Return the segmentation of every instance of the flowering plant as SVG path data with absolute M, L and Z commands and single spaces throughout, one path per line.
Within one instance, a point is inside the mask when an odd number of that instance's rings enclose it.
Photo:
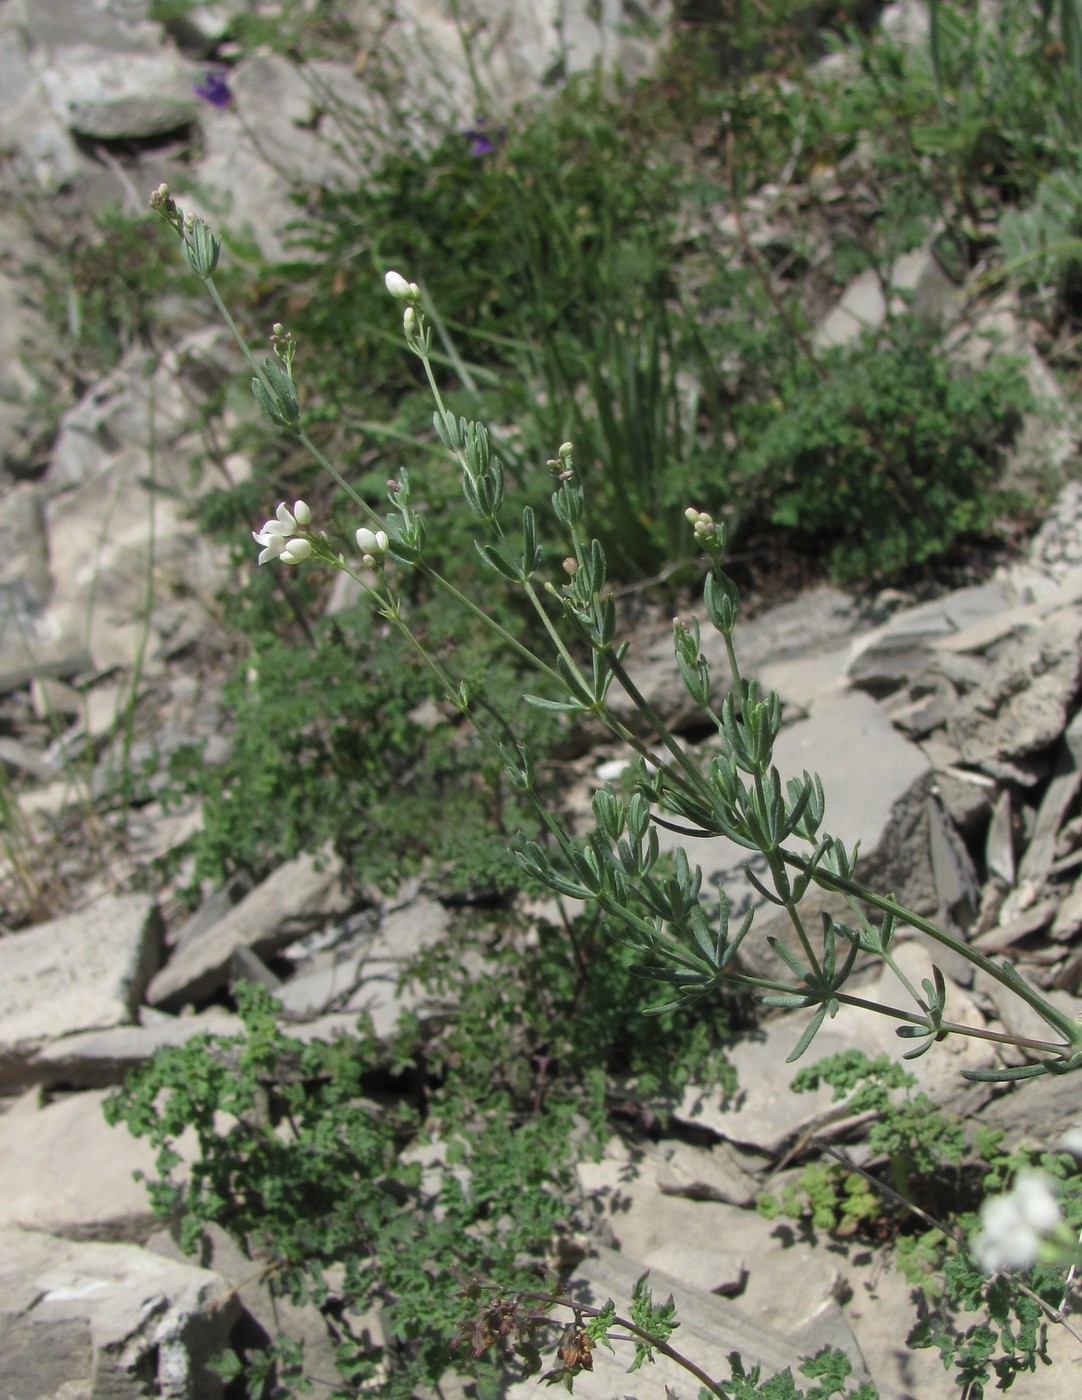
M 520 869 L 558 896 L 596 907 L 611 932 L 638 953 L 642 972 L 666 991 L 660 1011 L 738 987 L 768 1007 L 812 1010 L 788 1059 L 803 1056 L 825 1021 L 846 1006 L 862 1007 L 892 1018 L 912 1060 L 952 1035 L 1019 1047 L 1029 1056 L 1024 1066 L 963 1071 L 969 1078 L 1010 1081 L 1082 1068 L 1082 1029 L 1005 962 L 997 963 L 934 922 L 858 882 L 855 853 L 825 829 L 826 797 L 818 775 L 782 776 L 772 758 L 782 719 L 780 698 L 743 674 L 734 638 L 741 610 L 738 589 L 725 569 L 726 529 L 710 512 L 690 505 L 684 514 L 706 563 L 702 600 L 705 620 L 723 637 L 728 674 L 723 683 L 711 674 L 697 618 L 673 622 L 674 661 L 687 691 L 714 731 L 717 746 L 705 762 L 679 742 L 638 688 L 628 667 L 604 547 L 585 531 L 585 494 L 567 441 L 547 464 L 552 480 L 551 510 L 559 544 L 547 550 L 536 511 L 528 505 L 510 526 L 503 470 L 485 425 L 449 412 L 433 369 L 431 331 L 420 287 L 395 271 L 386 272 L 385 289 L 401 305 L 404 343 L 421 364 L 434 400 L 433 429 L 460 471 L 464 503 L 476 522 L 478 555 L 487 570 L 517 592 L 535 621 L 535 644 L 514 635 L 428 562 L 424 513 L 405 470 L 388 483 L 386 517 L 362 498 L 306 435 L 294 381 L 295 343 L 281 325 L 273 327 L 273 355 L 258 363 L 241 336 L 236 337 L 253 370 L 252 391 L 265 415 L 309 450 L 353 501 L 362 520 L 353 536 L 360 558 L 350 558 L 313 529 L 306 503 L 284 504 L 254 534 L 261 564 L 311 561 L 348 573 L 434 676 L 446 698 L 497 755 L 511 784 L 534 806 L 545 839 L 519 841 L 512 854 Z M 547 694 L 525 693 L 525 703 L 599 723 L 636 757 L 630 796 L 605 785 L 592 795 L 593 827 L 583 836 L 571 833 L 546 805 L 532 754 L 508 725 L 413 629 L 397 580 L 410 571 L 418 573 L 497 638 L 543 681 Z M 894 957 L 895 936 L 906 927 L 967 960 L 1027 1004 L 1049 1029 L 1045 1039 L 990 1030 L 950 1018 L 946 980 L 938 968 L 917 988 Z M 706 899 L 701 871 L 679 845 L 669 865 L 662 858 L 660 831 L 690 839 L 725 837 L 750 854 L 744 873 L 762 898 L 785 912 L 794 944 L 768 939 L 778 965 L 772 976 L 750 973 L 738 955 L 754 924 L 754 910 L 733 930 L 726 893 Z M 1021 1178 L 1012 1194 L 989 1204 L 973 1252 L 987 1270 L 1024 1267 L 1057 1235 L 1060 1208 L 1040 1178 Z M 151 202 L 181 237 L 186 257 L 237 334 L 212 281 L 220 245 L 200 219 L 184 218 L 164 185 Z M 910 998 L 906 1007 L 884 1005 L 849 989 L 857 960 L 878 959 L 892 970 Z M 809 925 L 801 906 L 812 886 L 843 898 L 847 918 L 823 913 L 819 931 Z M 608 699 L 614 685 L 631 702 L 643 725 L 632 728 Z M 577 1365 L 586 1368 L 590 1349 L 577 1347 Z M 750 865 L 752 853 L 765 862 L 765 877 Z

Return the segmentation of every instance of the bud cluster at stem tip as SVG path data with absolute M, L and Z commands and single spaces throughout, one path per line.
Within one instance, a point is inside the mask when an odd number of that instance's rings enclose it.
M 367 527 L 362 526 L 357 529 L 355 537 L 358 547 L 361 551 L 363 562 L 369 567 L 376 567 L 389 547 L 389 538 L 386 532 L 382 530 L 373 531 Z
M 712 516 L 706 512 L 699 511 L 692 507 L 688 507 L 685 511 L 685 517 L 692 526 L 695 542 L 704 548 L 716 538 L 717 528 Z

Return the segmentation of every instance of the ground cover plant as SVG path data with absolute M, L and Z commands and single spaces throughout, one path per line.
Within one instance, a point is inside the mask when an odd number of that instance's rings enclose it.
M 645 162 L 647 117 L 671 137 L 688 125 L 724 187 L 753 189 L 801 129 L 796 165 L 810 172 L 826 150 L 840 169 L 865 130 L 892 131 L 871 179 L 894 187 L 889 218 L 848 189 L 836 262 L 817 278 L 822 289 L 915 243 L 946 212 L 949 250 L 968 267 L 1006 207 L 1034 189 L 1031 163 L 1053 171 L 1063 152 L 1039 150 L 1033 113 L 1055 85 L 1010 26 L 992 35 L 944 6 L 936 49 L 919 54 L 860 38 L 861 81 L 836 128 L 816 129 L 830 105 L 752 56 L 762 36 L 749 18 L 732 87 L 691 113 L 659 85 L 614 99 L 586 84 L 529 125 L 509 124 L 480 156 L 459 133 L 423 157 L 401 156 L 360 194 L 328 197 L 304 237 L 320 261 L 272 274 L 241 319 L 293 284 L 297 315 L 251 363 L 256 400 L 289 445 L 241 496 L 207 503 L 219 521 L 235 521 L 257 492 L 284 501 L 256 533 L 263 563 L 242 603 L 252 647 L 232 697 L 237 727 L 229 767 L 209 780 L 191 754 L 175 761 L 173 781 L 207 799 L 200 875 L 264 869 L 332 831 L 378 880 L 448 859 L 450 848 L 415 839 L 449 803 L 477 838 L 460 869 L 462 890 L 504 900 L 522 883 L 586 902 L 583 922 L 546 928 L 527 954 L 501 929 L 467 935 L 493 975 L 471 987 L 454 943 L 413 972 L 457 1007 L 438 1030 L 405 1023 L 391 1053 L 366 1038 L 315 1048 L 284 1036 L 265 997 L 242 994 L 247 1038 L 164 1055 L 117 1096 L 112 1113 L 163 1148 L 160 1206 L 182 1214 L 189 1243 L 211 1220 L 270 1253 L 276 1288 L 322 1305 L 339 1342 L 340 1393 L 414 1394 L 454 1363 L 488 1394 L 512 1364 L 570 1385 L 619 1330 L 633 1339 L 635 1364 L 671 1344 L 675 1316 L 643 1286 L 613 1311 L 586 1309 L 537 1276 L 538 1261 L 558 1275 L 582 1219 L 571 1168 L 603 1135 L 610 1077 L 630 1072 L 656 1104 L 707 1064 L 722 1084 L 728 1021 L 751 1003 L 817 1009 L 795 1056 L 857 995 L 845 987 L 858 957 L 892 961 L 892 938 L 905 925 L 969 958 L 1036 1009 L 1048 1028 L 1025 1073 L 1074 1072 L 1082 1051 L 1078 1028 L 1012 972 L 858 882 L 853 854 L 823 834 L 824 793 L 812 774 L 784 782 L 771 763 L 780 709 L 741 675 L 735 636 L 740 601 L 726 552 L 773 526 L 843 577 L 890 579 L 990 527 L 1010 502 L 996 491 L 1000 455 L 1029 400 L 1011 363 L 965 372 L 943 360 L 936 337 L 902 314 L 853 350 L 825 355 L 811 345 L 812 306 L 799 300 L 800 240 L 780 274 L 738 229 L 739 265 L 705 259 L 661 199 L 680 167 L 670 149 Z M 1037 1363 L 1043 1318 L 1058 1309 L 1077 1224 L 1075 1159 L 1059 1152 L 1042 1165 L 1032 1251 L 983 1272 L 976 1192 L 933 1241 L 907 1246 L 932 1300 L 920 1343 L 938 1346 L 970 1396 Z M 606 709 L 612 685 L 632 695 L 611 586 L 676 566 L 703 579 L 705 615 L 726 639 L 731 674 L 711 678 L 693 621 L 674 627 L 674 662 L 718 743 L 705 771 L 645 707 L 648 745 Z M 725 899 L 705 901 L 693 861 L 658 857 L 659 821 L 731 839 L 766 856 L 765 896 L 788 911 L 798 952 L 779 946 L 777 975 L 755 979 L 735 969 L 747 925 L 730 929 Z M 879 1183 L 912 1198 L 957 1153 L 950 1133 L 930 1143 L 924 1103 L 908 1112 L 884 1094 L 903 1085 L 896 1066 L 829 1069 L 841 1091 L 869 1095 L 892 1166 Z M 597 792 L 590 834 L 572 831 L 545 789 L 547 761 L 585 725 L 605 725 L 642 760 L 624 789 Z M 786 1204 L 828 1231 L 877 1229 L 894 1209 L 859 1173 L 827 1169 Z M 856 1395 L 843 1357 L 806 1361 L 807 1393 L 789 1375 L 765 1380 L 734 1356 L 728 1378 L 696 1376 L 715 1395 Z M 276 1342 L 222 1362 L 254 1394 L 303 1393 L 303 1357 Z M 935 979 L 915 988 L 900 1029 L 914 1056 L 969 1028 L 954 1023 Z M 193 269 L 214 292 L 219 242 L 161 191 L 157 202 Z M 1007 63 L 1010 123 L 997 96 L 970 90 L 965 43 L 991 46 Z M 799 904 L 812 883 L 849 897 L 851 914 L 806 928 Z M 172 1189 L 170 1143 L 190 1123 L 201 1137 L 193 1185 Z M 351 575 L 365 605 L 345 621 L 320 616 L 332 575 Z M 986 1144 L 987 1189 L 1002 1191 L 1023 1168 Z M 948 155 L 951 178 L 929 198 L 918 179 L 929 150 Z M 576 184 L 601 142 L 614 175 L 599 192 Z M 735 154 L 725 101 L 758 116 Z M 391 339 L 389 289 L 424 382 Z M 423 735 L 415 707 L 425 698 L 442 706 L 444 729 Z M 388 1080 L 407 1090 L 397 1115 L 375 1109 Z M 291 455 L 297 443 L 332 471 L 323 483 Z M 375 1342 L 364 1310 L 380 1303 L 391 1339 Z M 426 1180 L 417 1149 L 439 1144 L 446 1155 Z M 943 134 L 963 100 L 975 114 L 956 138 Z M 681 189 L 691 209 L 704 192 L 700 172 Z M 716 53 L 689 52 L 673 65 L 716 62 Z M 534 696 L 525 731 L 521 692 Z

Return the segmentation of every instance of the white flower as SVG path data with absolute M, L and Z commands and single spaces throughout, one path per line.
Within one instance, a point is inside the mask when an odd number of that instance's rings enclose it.
M 397 299 L 410 302 L 416 300 L 419 296 L 419 287 L 414 283 L 410 283 L 396 271 L 390 270 L 385 275 L 385 287 L 389 294 Z
M 1082 1126 L 1074 1126 L 1065 1132 L 1061 1138 L 1058 1145 L 1060 1150 L 1070 1153 L 1077 1157 L 1082 1158 Z
M 298 499 L 291 512 L 284 502 L 278 505 L 275 518 L 265 522 L 259 532 L 252 532 L 254 540 L 262 549 L 257 561 L 259 565 L 278 558 L 287 563 L 296 563 L 312 554 L 312 547 L 308 541 L 300 538 L 294 538 L 299 526 L 303 528 L 311 522 L 311 512 L 306 503 Z
M 986 1200 L 981 1209 L 981 1227 L 971 1244 L 973 1256 L 983 1271 L 992 1273 L 1007 1269 L 1027 1269 L 1038 1260 L 1042 1241 L 1061 1223 L 1062 1215 L 1049 1178 L 1043 1173 L 1031 1171 L 1020 1174 L 1013 1189 L 1005 1195 Z
M 356 532 L 356 539 L 358 547 L 364 556 L 376 556 L 384 554 L 387 550 L 389 545 L 389 537 L 384 530 L 374 531 L 366 527 L 359 527 Z

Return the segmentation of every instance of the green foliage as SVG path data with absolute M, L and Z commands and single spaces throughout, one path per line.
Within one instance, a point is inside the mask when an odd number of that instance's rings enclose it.
M 1014 362 L 994 359 L 970 374 L 949 364 L 910 319 L 893 322 L 890 340 L 827 354 L 822 375 L 806 362 L 800 363 L 780 387 L 780 406 L 754 413 L 741 472 L 755 479 L 773 524 L 786 528 L 807 547 L 826 552 L 832 573 L 840 579 L 890 576 L 945 552 L 960 535 L 987 531 L 1009 502 L 996 485 L 1003 454 L 1031 401 L 1026 383 Z
M 465 942 L 458 937 L 423 954 L 408 978 L 457 1008 L 453 1018 L 427 1051 L 427 1059 L 442 1081 L 430 1109 L 438 1117 L 459 1117 L 470 1100 L 500 1087 L 520 1112 L 545 1099 L 588 1084 L 591 1121 L 596 1132 L 603 1131 L 606 1086 L 615 1079 L 625 1085 L 647 1119 L 663 1115 L 665 1106 L 689 1083 L 734 1089 L 733 1074 L 723 1055 L 730 1033 L 725 1007 L 716 1000 L 694 1010 L 652 1013 L 657 990 L 635 972 L 636 953 L 604 930 L 595 915 L 581 915 L 565 928 L 543 921 L 512 937 L 504 919 L 488 941 L 479 944 L 477 922 L 472 921 Z M 475 975 L 479 956 L 486 975 Z
M 57 282 L 54 273 L 46 279 L 45 309 L 88 372 L 100 373 L 116 364 L 128 349 L 153 340 L 166 298 L 181 292 L 187 297 L 192 293 L 191 282 L 178 265 L 170 232 L 157 221 L 148 225 L 145 216 L 134 217 L 111 207 L 97 214 L 89 231 L 78 233 L 59 250 L 59 263 L 66 280 Z
M 924 1093 L 910 1093 L 917 1080 L 901 1066 L 882 1054 L 872 1061 L 862 1052 L 853 1049 L 819 1061 L 800 1070 L 791 1083 L 794 1092 L 811 1092 L 826 1084 L 833 1089 L 834 1102 L 844 1101 L 851 1115 L 876 1114 L 865 1139 L 874 1159 L 885 1158 L 885 1181 L 903 1199 L 935 1206 L 934 1192 L 942 1188 L 944 1167 L 958 1167 L 965 1150 L 962 1128 L 957 1120 L 941 1111 Z M 815 1162 L 804 1168 L 795 1183 L 785 1186 L 776 1197 L 768 1195 L 760 1201 L 760 1209 L 771 1218 L 779 1212 L 795 1219 L 808 1218 L 814 1229 L 843 1238 L 895 1220 L 898 1208 L 875 1189 L 874 1183 L 838 1163 Z
M 915 1286 L 920 1318 L 907 1339 L 912 1348 L 937 1348 L 946 1368 L 953 1368 L 958 1387 L 979 1400 L 994 1377 L 997 1389 L 1008 1389 L 1018 1375 L 1037 1370 L 1038 1363 L 1049 1364 L 1046 1347 L 1048 1322 L 1060 1311 L 1066 1292 L 1064 1269 L 1041 1264 L 1022 1274 L 1001 1273 L 989 1278 L 977 1266 L 963 1243 L 979 1228 L 977 1212 L 967 1210 L 957 1217 L 953 1239 L 936 1230 L 897 1240 L 893 1262 Z M 1071 1154 L 1021 1147 L 1005 1152 L 1002 1131 L 977 1124 L 972 1148 L 982 1169 L 981 1193 L 999 1195 L 1019 1172 L 1036 1168 L 1066 1185 L 1059 1196 L 1068 1228 L 1077 1232 L 1082 1225 L 1082 1177 L 1077 1160 Z
M 202 800 L 204 821 L 190 845 L 196 859 L 195 878 L 219 881 L 238 868 L 258 874 L 331 840 L 360 879 L 391 886 L 427 863 L 446 868 L 445 889 L 464 893 L 511 888 L 514 872 L 507 851 L 513 833 L 532 830 L 533 819 L 513 792 L 505 791 L 500 763 L 454 716 L 431 722 L 417 706 L 443 698 L 428 675 L 395 636 L 376 636 L 346 615 L 332 624 L 318 623 L 309 628 L 310 645 L 257 631 L 223 697 L 231 719 L 229 752 L 223 763 L 208 766 L 199 747 L 185 746 L 170 757 L 171 795 L 194 794 Z M 467 674 L 481 678 L 487 701 L 497 711 L 512 712 L 520 692 L 514 667 L 476 639 L 462 638 L 457 654 Z M 530 710 L 523 732 L 542 752 L 558 728 L 550 715 Z M 256 579 L 252 609 L 263 617 L 267 578 Z M 317 600 L 301 578 L 293 596 L 301 610 Z M 438 628 L 442 613 L 430 609 L 419 617 Z
M 237 991 L 246 1035 L 222 1040 L 199 1035 L 182 1048 L 162 1051 L 111 1097 L 106 1110 L 110 1122 L 122 1122 L 158 1150 L 158 1178 L 149 1183 L 156 1211 L 177 1221 L 184 1247 L 194 1251 L 208 1222 L 223 1226 L 266 1261 L 272 1291 L 323 1308 L 341 1347 L 343 1373 L 370 1380 L 383 1366 L 388 1397 L 411 1395 L 418 1384 L 434 1384 L 452 1360 L 449 1345 L 461 1306 L 451 1268 L 524 1286 L 535 1277 L 529 1260 L 543 1257 L 574 1220 L 573 1162 L 583 1138 L 573 1132 L 575 1105 L 570 1096 L 551 1097 L 525 1122 L 509 1113 L 499 1093 L 473 1103 L 470 1119 L 445 1125 L 442 1149 L 422 1172 L 421 1159 L 404 1151 L 428 1142 L 418 1110 L 402 1098 L 393 1112 L 380 1107 L 368 1088 L 379 1062 L 373 1043 L 364 1037 L 306 1043 L 287 1036 L 276 1025 L 277 1006 L 261 988 Z M 379 1300 L 394 1344 L 382 1352 L 349 1320 Z M 299 1364 L 279 1347 L 241 1360 L 265 1379 Z M 194 1129 L 198 1147 L 185 1182 L 174 1145 L 186 1128 Z M 325 1271 L 339 1265 L 341 1282 L 329 1285 Z
M 747 1372 L 738 1353 L 730 1354 L 731 1379 L 725 1385 L 733 1400 L 827 1400 L 835 1396 L 845 1396 L 849 1400 L 877 1400 L 878 1391 L 874 1385 L 863 1382 L 850 1389 L 852 1363 L 841 1349 L 826 1347 L 799 1367 L 801 1374 L 816 1382 L 809 1390 L 798 1389 L 789 1369 L 760 1383 L 761 1368 L 757 1366 Z

